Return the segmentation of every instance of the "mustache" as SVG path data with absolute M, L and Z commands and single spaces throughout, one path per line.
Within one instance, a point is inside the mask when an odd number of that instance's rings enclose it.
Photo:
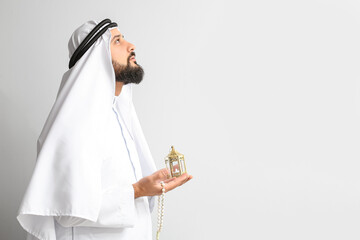
M 135 57 L 136 56 L 135 52 L 131 52 L 128 58 L 128 62 L 129 62 L 131 57 L 134 56 Z

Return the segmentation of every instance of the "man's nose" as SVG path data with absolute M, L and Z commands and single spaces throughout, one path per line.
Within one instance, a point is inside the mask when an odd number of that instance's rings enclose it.
M 133 43 L 128 42 L 128 51 L 131 52 L 135 50 L 135 45 L 131 44 Z

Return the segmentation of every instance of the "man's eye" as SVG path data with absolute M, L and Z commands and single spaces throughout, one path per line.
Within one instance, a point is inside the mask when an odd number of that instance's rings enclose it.
M 119 43 L 120 41 L 120 39 L 116 39 L 115 42 L 115 43 Z

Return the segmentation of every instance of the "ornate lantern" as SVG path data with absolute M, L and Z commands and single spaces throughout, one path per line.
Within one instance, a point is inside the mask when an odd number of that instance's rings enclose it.
M 170 173 L 170 177 L 178 177 L 184 173 L 186 173 L 186 167 L 184 157 L 184 155 L 176 151 L 173 146 L 171 146 L 171 150 L 170 152 L 165 159 L 165 162 L 166 166 Z

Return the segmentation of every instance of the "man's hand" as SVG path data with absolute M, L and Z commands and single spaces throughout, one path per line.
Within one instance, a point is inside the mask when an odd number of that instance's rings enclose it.
M 157 171 L 151 175 L 143 178 L 134 184 L 133 185 L 135 194 L 135 198 L 146 196 L 151 196 L 160 195 L 162 192 L 162 188 L 160 182 L 164 180 L 165 186 L 165 192 L 171 191 L 177 187 L 182 185 L 193 178 L 192 176 L 186 173 L 185 173 L 178 177 L 169 178 L 169 171 L 165 168 L 164 168 Z

